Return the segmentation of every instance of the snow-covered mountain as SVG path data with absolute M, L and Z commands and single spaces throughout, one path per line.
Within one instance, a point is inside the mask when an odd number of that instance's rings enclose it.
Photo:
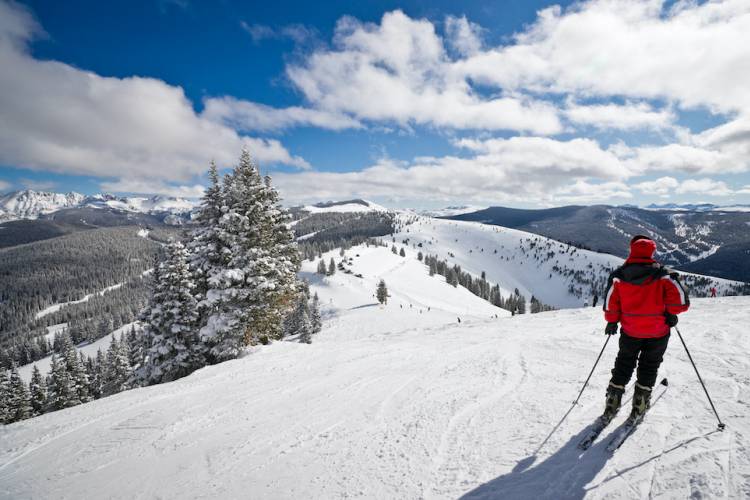
M 242 358 L 203 369 L 179 381 L 130 391 L 4 427 L 0 452 L 0 498 L 197 498 L 460 498 L 749 498 L 750 454 L 745 440 L 750 428 L 749 378 L 750 336 L 743 334 L 750 298 L 695 299 L 691 311 L 681 316 L 680 327 L 728 430 L 716 433 L 716 422 L 679 341 L 671 343 L 660 373 L 671 385 L 656 388 L 652 410 L 633 436 L 613 455 L 605 451 L 610 429 L 583 455 L 575 445 L 603 407 L 604 392 L 617 349 L 608 347 L 577 407 L 571 406 L 604 341 L 602 311 L 593 307 L 511 317 L 464 290 L 447 285 L 441 276 L 429 277 L 410 246 L 403 258 L 384 247 L 360 246 L 346 250 L 346 268 L 352 271 L 322 278 L 314 274 L 315 262 L 304 262 L 303 272 L 321 299 L 325 325 L 311 345 L 282 341 L 253 350 Z M 379 278 L 387 282 L 390 296 L 387 306 L 379 306 L 373 296 Z M 622 412 L 611 428 L 613 433 L 628 412 Z M 322 256 L 340 258 L 337 250 Z
M 422 215 L 434 217 L 447 217 L 469 213 L 475 212 L 487 208 L 482 206 L 468 205 L 460 205 L 458 206 L 449 206 L 438 209 L 429 209 L 417 211 Z
M 43 215 L 47 215 L 61 210 L 75 208 L 94 208 L 155 215 L 163 217 L 167 223 L 180 223 L 185 220 L 189 220 L 192 212 L 196 209 L 198 202 L 194 200 L 159 195 L 151 197 L 120 197 L 109 194 L 99 194 L 91 196 L 87 196 L 74 192 L 66 194 L 26 190 L 9 193 L 0 197 L 0 221 L 5 221 L 21 219 L 35 219 Z
M 724 206 L 707 203 L 693 204 L 686 204 L 667 203 L 663 204 L 650 204 L 643 208 L 650 210 L 673 210 L 696 211 L 702 212 L 711 211 L 750 211 L 750 205 L 745 205 L 741 204 L 737 205 L 728 205 Z
M 8 193 L 0 197 L 0 221 L 20 219 L 35 219 L 40 215 L 54 212 L 61 209 L 77 207 L 84 203 L 86 196 L 75 192 L 64 193 L 41 192 L 30 190 L 24 190 Z
M 386 211 L 389 209 L 370 201 L 359 199 L 352 199 L 354 200 L 335 201 L 321 202 L 310 205 L 306 205 L 301 207 L 295 207 L 295 209 L 313 214 L 318 213 L 337 213 L 360 212 Z

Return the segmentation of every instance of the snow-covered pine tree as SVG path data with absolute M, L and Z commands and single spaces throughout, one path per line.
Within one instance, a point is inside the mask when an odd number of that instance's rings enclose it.
M 5 369 L 0 367 L 0 424 L 4 424 L 7 423 L 8 414 L 9 390 L 9 379 L 7 373 Z
M 16 367 L 14 366 L 11 371 L 9 379 L 9 396 L 7 418 L 7 422 L 15 422 L 26 419 L 32 416 L 32 410 L 29 397 L 29 392 Z
M 317 274 L 324 275 L 328 274 L 327 273 L 327 269 L 324 261 L 322 259 L 318 261 L 317 270 Z
M 336 272 L 336 266 L 333 257 L 332 257 L 329 262 L 327 274 L 330 275 L 334 275 Z
M 156 286 L 160 293 L 152 298 L 159 301 L 151 304 L 152 317 L 147 326 L 150 332 L 151 341 L 141 375 L 145 383 L 158 383 L 170 381 L 180 378 L 203 366 L 205 362 L 203 347 L 197 336 L 198 316 L 193 290 L 195 286 L 188 264 L 188 252 L 182 243 L 178 241 L 167 244 L 165 260 L 158 265 L 160 283 Z M 123 334 L 119 349 L 125 352 L 130 367 L 131 352 L 127 339 Z
M 90 374 L 90 392 L 93 398 L 97 399 L 101 398 L 104 394 L 105 371 L 106 367 L 106 358 L 104 352 L 98 348 L 96 356 L 93 361 L 93 376 Z
M 378 284 L 376 292 L 376 296 L 378 300 L 381 304 L 387 304 L 388 294 L 387 286 L 385 282 L 382 278 Z
M 51 359 L 51 369 L 47 383 L 48 389 L 48 403 L 49 407 L 48 411 L 54 411 L 70 407 L 75 406 L 81 403 L 76 389 L 75 382 L 67 369 L 65 359 L 63 358 L 58 358 L 57 354 L 53 353 Z
M 312 338 L 313 330 L 309 316 L 308 311 L 306 306 L 301 312 L 299 320 L 299 340 L 301 343 L 305 343 L 309 344 L 312 343 Z
M 46 383 L 41 373 L 36 364 L 33 367 L 30 383 L 30 401 L 33 413 L 34 416 L 41 415 L 46 411 L 47 405 L 47 388 Z
M 317 292 L 313 296 L 311 303 L 309 307 L 310 315 L 310 321 L 313 335 L 320 332 L 322 328 L 322 322 L 319 304 L 319 298 Z
M 404 248 L 402 247 L 400 250 L 399 254 L 401 257 L 405 257 L 406 256 Z
M 62 335 L 62 350 L 61 354 L 64 360 L 65 368 L 70 375 L 74 384 L 78 402 L 83 403 L 90 400 L 89 393 L 89 383 L 87 374 L 84 366 L 67 332 Z
M 126 347 L 123 343 L 113 336 L 112 341 L 107 351 L 106 357 L 104 374 L 103 395 L 108 396 L 121 392 L 130 388 L 129 383 L 131 376 L 131 372 L 128 360 L 128 353 Z
M 282 337 L 282 321 L 297 292 L 296 273 L 299 267 L 299 255 L 292 232 L 288 226 L 289 215 L 281 208 L 278 193 L 271 185 L 270 178 L 262 179 L 247 150 L 243 150 L 239 164 L 231 175 L 225 176 L 222 192 L 224 203 L 218 224 L 217 235 L 223 248 L 221 254 L 227 258 L 226 262 L 209 270 L 207 281 L 209 287 L 206 300 L 212 309 L 199 333 L 210 346 L 210 352 L 213 362 L 236 357 L 245 345 L 269 342 Z

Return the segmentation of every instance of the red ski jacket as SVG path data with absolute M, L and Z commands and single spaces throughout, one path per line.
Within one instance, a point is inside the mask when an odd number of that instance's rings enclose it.
M 606 322 L 621 322 L 621 331 L 629 336 L 639 338 L 657 338 L 667 335 L 670 329 L 665 320 L 665 313 L 679 314 L 688 310 L 690 304 L 688 294 L 679 281 L 677 273 L 673 272 L 659 264 L 652 258 L 657 246 L 651 239 L 640 239 L 631 243 L 631 252 L 624 265 L 614 271 L 610 276 L 603 306 Z

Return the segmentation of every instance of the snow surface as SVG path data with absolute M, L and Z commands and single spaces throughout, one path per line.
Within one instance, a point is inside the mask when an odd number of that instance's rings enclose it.
M 610 430 L 584 454 L 575 445 L 600 409 L 616 349 L 610 344 L 578 406 L 570 406 L 603 343 L 601 310 L 590 308 L 490 319 L 473 296 L 447 298 L 450 287 L 435 276 L 431 286 L 400 287 L 417 278 L 413 260 L 377 255 L 387 249 L 351 249 L 354 267 L 371 259 L 380 266 L 361 279 L 341 273 L 313 282 L 324 307 L 324 328 L 311 345 L 281 341 L 258 349 L 241 359 L 205 368 L 180 381 L 131 391 L 7 426 L 0 430 L 0 498 L 378 498 L 748 498 L 750 494 L 750 357 L 750 337 L 744 334 L 750 298 L 740 297 L 695 300 L 692 310 L 681 317 L 680 327 L 728 429 L 721 434 L 680 343 L 673 339 L 660 374 L 669 378 L 670 387 L 656 389 L 654 406 L 639 430 L 611 457 L 604 449 Z M 392 297 L 384 308 L 373 304 L 374 282 L 380 275 L 388 282 Z M 471 309 L 458 325 L 455 309 Z M 304 263 L 308 276 L 315 263 Z M 612 430 L 626 417 L 623 411 Z

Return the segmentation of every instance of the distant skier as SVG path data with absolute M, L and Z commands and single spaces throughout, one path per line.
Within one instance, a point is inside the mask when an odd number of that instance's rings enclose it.
M 457 320 L 460 325 L 461 321 L 460 317 L 457 317 Z
M 592 307 L 596 307 L 598 302 L 599 297 L 598 296 L 597 294 L 594 294 L 592 302 Z
M 653 257 L 656 250 L 655 241 L 639 234 L 630 241 L 630 254 L 625 263 L 611 274 L 604 300 L 603 308 L 607 324 L 605 330 L 606 335 L 617 334 L 617 323 L 621 323 L 619 350 L 606 395 L 606 405 L 603 417 L 605 421 L 611 420 L 620 408 L 623 394 L 637 363 L 638 367 L 630 421 L 634 421 L 641 417 L 649 407 L 652 389 L 656 381 L 657 373 L 667 346 L 671 328 L 678 323 L 677 314 L 687 311 L 690 304 L 687 292 L 678 280 L 678 275 L 655 261 Z
M 711 297 L 714 298 L 717 296 L 717 289 L 714 287 L 713 286 L 710 290 L 711 293 Z

